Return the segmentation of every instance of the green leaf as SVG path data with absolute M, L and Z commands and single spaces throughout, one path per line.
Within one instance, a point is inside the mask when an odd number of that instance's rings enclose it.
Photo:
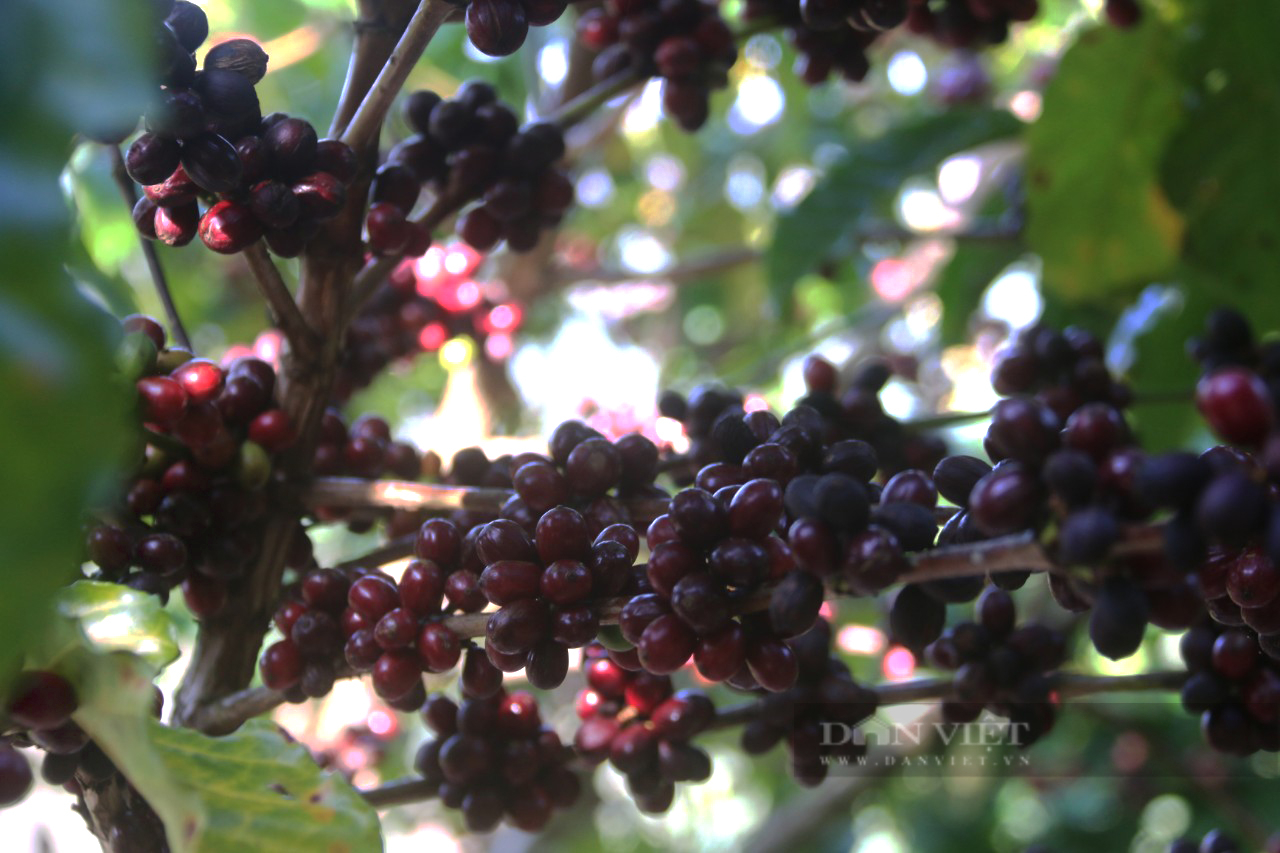
M 250 721 L 230 736 L 212 738 L 191 730 L 165 727 L 150 717 L 150 668 L 139 658 L 122 652 L 98 657 L 94 680 L 82 693 L 85 701 L 73 717 L 95 740 L 163 821 L 171 848 L 176 853 L 230 853 L 234 851 L 325 851 L 329 853 L 360 853 L 382 849 L 378 815 L 340 775 L 320 770 L 304 746 L 288 741 L 278 727 L 264 719 Z
M 63 590 L 57 597 L 56 608 L 59 614 L 78 623 L 92 645 L 102 652 L 127 652 L 141 658 L 156 670 L 162 669 L 180 656 L 175 627 L 170 616 L 162 607 L 157 597 L 118 584 L 90 581 L 80 581 Z
M 1108 27 L 1084 31 L 1067 52 L 1045 94 L 1042 116 L 1027 133 L 1027 243 L 1044 259 L 1044 288 L 1066 301 L 1124 301 L 1152 279 L 1169 272 L 1176 262 L 1184 231 L 1182 219 L 1161 190 L 1156 167 L 1165 144 L 1182 117 L 1170 30 L 1152 13 L 1137 30 L 1123 31 Z
M 20 649 L 44 628 L 48 603 L 60 585 L 79 579 L 83 547 L 82 519 L 87 508 L 104 503 L 113 468 L 123 461 L 127 438 L 125 414 L 132 395 L 114 374 L 113 354 L 119 337 L 119 325 L 83 297 L 62 268 L 71 223 L 58 182 L 76 129 L 119 126 L 127 115 L 136 123 L 145 93 L 146 32 L 141 5 L 114 0 L 85 4 L 67 0 L 13 0 L 5 5 L 5 25 L 0 30 L 0 114 L 5 116 L 6 138 L 0 149 L 0 329 L 0 388 L 5 389 L 0 418 L 0 479 L 11 491 L 0 520 L 0 586 L 22 592 L 0 597 L 0 646 Z
M 46 628 L 47 640 L 31 655 L 34 664 L 64 673 L 75 686 L 80 703 L 73 718 L 87 731 L 163 820 L 172 850 L 211 853 L 245 850 L 272 851 L 324 850 L 340 853 L 381 849 L 379 822 L 376 813 L 341 776 L 320 770 L 304 746 L 287 741 L 278 727 L 266 720 L 252 720 L 233 735 L 214 739 L 189 730 L 165 727 L 152 718 L 153 680 L 160 668 L 176 659 L 178 652 L 172 621 L 155 598 L 118 585 L 84 581 L 64 590 L 57 599 L 56 616 Z
M 980 304 L 985 291 L 998 274 L 1024 254 L 1025 248 L 1014 241 L 987 243 L 958 241 L 952 258 L 941 271 L 935 284 L 935 290 L 943 305 L 940 335 L 942 346 L 948 346 L 963 343 L 969 338 L 969 319 Z
M 175 784 L 184 797 L 191 796 L 202 806 L 204 818 L 179 849 L 215 853 L 249 850 L 288 853 L 303 850 L 336 853 L 381 850 L 380 826 L 377 814 L 339 774 L 321 770 L 304 746 L 287 741 L 278 727 L 266 720 L 252 720 L 229 737 L 211 738 L 189 730 L 168 728 L 151 721 L 148 727 L 149 745 L 167 771 L 161 776 L 130 776 L 130 780 L 153 805 L 158 797 L 168 798 Z
M 1275 48 L 1275 34 L 1280 31 L 1280 5 L 1268 0 L 1241 0 L 1226 4 L 1197 1 L 1199 19 L 1186 27 L 1187 38 L 1177 60 L 1180 73 L 1187 86 L 1188 119 L 1170 142 L 1161 169 L 1165 190 L 1188 221 L 1186 259 L 1204 272 L 1216 274 L 1212 285 L 1228 289 L 1215 297 L 1259 304 L 1274 300 L 1275 274 L 1280 262 L 1280 169 L 1275 168 L 1276 142 L 1280 137 L 1280 55 Z
M 796 281 L 826 259 L 844 235 L 864 217 L 888 217 L 897 192 L 908 178 L 930 169 L 949 156 L 990 141 L 1016 135 L 1022 125 L 1009 113 L 1001 110 L 954 110 L 901 124 L 880 137 L 857 145 L 828 174 L 825 179 L 797 206 L 779 217 L 766 261 L 772 295 L 780 311 L 789 316 Z

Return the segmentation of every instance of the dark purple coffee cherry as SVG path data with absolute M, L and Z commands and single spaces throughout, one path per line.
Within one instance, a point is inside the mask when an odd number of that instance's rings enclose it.
M 125 156 L 125 166 L 129 176 L 139 184 L 148 185 L 160 183 L 170 176 L 180 163 L 181 148 L 175 139 L 158 135 L 154 133 L 145 133 L 138 137 L 130 146 Z
M 273 125 L 263 136 L 272 169 L 276 175 L 286 180 L 296 179 L 314 170 L 318 140 L 316 132 L 310 123 L 298 118 L 287 118 Z
M 242 165 L 236 148 L 221 135 L 214 133 L 206 133 L 187 141 L 182 145 L 181 159 L 182 167 L 194 183 L 208 192 L 225 193 L 236 189 L 242 179 Z
M 523 3 L 518 0 L 472 0 L 466 7 L 465 23 L 468 36 L 474 46 L 483 53 L 492 56 L 509 56 L 519 49 L 527 37 L 529 24 Z

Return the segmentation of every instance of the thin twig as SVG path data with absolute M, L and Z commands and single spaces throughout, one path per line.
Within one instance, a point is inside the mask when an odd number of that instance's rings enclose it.
M 554 123 L 565 129 L 581 121 L 601 106 L 646 79 L 641 73 L 633 69 L 626 69 L 604 80 L 567 102 L 545 117 L 545 121 Z
M 274 324 L 282 330 L 294 350 L 300 353 L 314 350 L 316 335 L 307 323 L 275 264 L 270 258 L 262 241 L 258 241 L 244 250 L 244 256 L 256 282 L 260 293 L 268 305 Z
M 354 150 L 359 150 L 375 138 L 393 101 L 403 86 L 410 72 L 441 25 L 454 7 L 445 0 L 422 0 L 398 42 L 369 91 L 363 99 L 340 139 Z
M 438 786 L 421 778 L 410 778 L 390 782 L 376 788 L 360 791 L 361 796 L 371 805 L 378 807 L 388 807 L 431 799 L 436 796 Z
M 162 266 L 154 243 L 139 235 L 139 240 L 143 256 L 146 262 L 153 285 L 164 309 L 170 333 L 181 346 L 189 351 L 193 351 L 191 342 L 171 295 L 166 275 Z M 131 212 L 137 201 L 135 186 L 126 169 L 124 160 L 118 145 L 107 146 L 112 156 L 112 176 Z
M 763 256 L 761 251 L 747 247 L 736 247 L 707 253 L 703 256 L 679 263 L 655 272 L 644 273 L 615 269 L 576 270 L 571 268 L 564 268 L 552 273 L 553 286 L 565 286 L 578 283 L 607 284 L 647 281 L 663 281 L 677 284 L 692 281 L 740 266 L 757 262 Z
M 989 224 L 978 223 L 963 230 L 953 230 L 919 231 L 901 227 L 887 224 L 873 224 L 856 230 L 853 235 L 855 240 L 860 243 L 922 240 L 935 239 L 948 239 L 966 242 L 1011 242 L 1021 239 L 1023 231 L 1022 227 L 1011 227 L 1005 223 Z
M 943 428 L 982 420 L 991 416 L 991 410 L 971 412 L 945 412 L 904 422 L 903 426 L 908 428 L 921 430 Z

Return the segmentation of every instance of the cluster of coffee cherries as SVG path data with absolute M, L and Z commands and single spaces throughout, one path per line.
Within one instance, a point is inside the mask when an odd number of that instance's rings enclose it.
M 748 21 L 776 21 L 786 27 L 787 36 L 797 52 L 793 70 L 800 79 L 810 86 L 823 83 L 836 71 L 843 79 L 854 82 L 863 80 L 871 68 L 866 52 L 880 35 L 884 27 L 872 27 L 863 22 L 862 14 L 865 4 L 860 0 L 804 0 L 748 0 L 744 7 L 744 18 Z M 895 13 L 882 19 L 891 26 L 898 26 L 904 19 L 905 8 L 897 11 L 898 3 L 876 3 L 877 9 L 882 6 Z
M 536 699 L 527 692 L 508 693 L 499 686 L 482 696 L 466 694 L 459 704 L 442 695 L 433 695 L 422 710 L 425 721 L 438 737 L 423 743 L 415 759 L 415 769 L 426 780 L 437 785 L 439 800 L 448 808 L 461 810 L 468 829 L 473 832 L 490 832 L 504 819 L 512 826 L 532 833 L 543 829 L 556 809 L 568 809 L 578 800 L 582 783 L 568 765 L 572 754 L 552 728 L 543 724 Z
M 293 702 L 323 696 L 331 690 L 337 674 L 335 662 L 342 655 L 344 635 L 349 634 L 359 618 L 347 618 L 347 593 L 353 581 L 349 574 L 333 569 L 318 569 L 308 572 L 286 595 L 286 599 L 275 612 L 273 623 L 285 638 L 266 647 L 261 657 L 260 668 L 264 685 L 285 692 Z
M 118 772 L 110 759 L 71 718 L 79 706 L 79 699 L 73 685 L 59 673 L 39 669 L 20 672 L 13 680 L 5 707 L 6 728 L 12 730 L 0 744 L 0 807 L 12 805 L 25 797 L 33 783 L 33 774 L 28 760 L 16 747 L 35 747 L 45 752 L 41 766 L 41 778 L 49 785 L 62 786 L 72 793 L 79 793 L 84 785 L 99 785 L 116 776 Z M 159 718 L 162 698 L 157 688 L 154 692 L 153 714 Z
M 1202 733 L 1212 749 L 1234 755 L 1249 755 L 1260 750 L 1271 752 L 1280 751 L 1280 664 L 1275 657 L 1262 652 L 1257 634 L 1247 627 L 1225 627 L 1207 619 L 1185 633 L 1180 642 L 1180 653 L 1190 673 L 1180 692 L 1184 708 L 1200 716 Z M 1272 655 L 1280 650 L 1272 645 Z
M 961 622 L 950 627 L 927 648 L 926 655 L 935 666 L 953 672 L 952 695 L 942 702 L 942 715 L 950 723 L 966 723 L 977 719 L 986 708 L 1020 726 L 1016 733 L 1018 746 L 1025 747 L 1042 737 L 1052 728 L 1056 715 L 1049 677 L 1066 660 L 1066 638 L 1058 631 L 1036 623 L 1016 625 L 1015 604 L 1008 592 L 995 586 L 987 588 L 977 603 L 977 622 Z
M 526 39 L 530 26 L 547 26 L 558 20 L 567 8 L 567 0 L 470 0 L 466 3 L 465 24 L 468 37 L 477 50 L 487 55 L 497 57 L 511 55 L 519 49 Z
M 638 79 L 657 75 L 663 78 L 663 105 L 666 112 L 683 129 L 690 132 L 698 130 L 708 119 L 710 91 L 726 86 L 728 69 L 737 59 L 737 49 L 731 32 L 715 5 L 701 0 L 678 0 L 660 3 L 656 0 L 608 0 L 604 5 L 585 11 L 577 21 L 579 39 L 588 47 L 599 52 L 593 64 L 593 72 L 600 81 L 630 72 Z
M 949 48 L 971 49 L 1002 43 L 1007 39 L 1011 25 L 1033 19 L 1039 11 L 1039 0 L 943 0 L 934 4 L 920 0 L 749 0 L 743 12 L 746 20 L 773 20 L 787 27 L 788 36 L 798 52 L 794 73 L 811 86 L 822 83 L 835 71 L 850 81 L 862 81 L 870 69 L 867 50 L 888 32 L 904 26 L 909 32 L 927 37 Z M 1141 12 L 1136 0 L 1108 0 L 1105 11 L 1110 22 L 1117 27 L 1131 27 L 1139 21 Z
M 165 348 L 165 330 L 151 317 L 133 315 L 125 319 L 125 331 L 145 352 L 136 383 L 139 426 L 150 433 L 140 464 L 126 486 L 123 501 L 103 513 L 106 520 L 91 527 L 87 539 L 88 557 L 97 565 L 100 577 L 164 596 L 180 582 L 192 612 L 201 618 L 215 615 L 225 603 L 228 584 L 238 579 L 257 552 L 274 458 L 295 441 L 295 430 L 288 416 L 274 404 L 275 373 L 267 363 L 252 357 L 239 357 L 223 366 L 176 347 Z M 289 560 L 292 565 L 304 565 L 310 558 L 310 542 L 299 526 Z
M 867 442 L 875 451 L 880 469 L 887 477 L 907 469 L 930 470 L 947 452 L 946 444 L 940 437 L 914 429 L 885 413 L 878 396 L 895 373 L 893 365 L 885 359 L 873 358 L 857 363 L 842 391 L 839 372 L 829 362 L 814 354 L 805 360 L 802 373 L 808 393 L 796 402 L 817 410 L 823 417 L 826 440 L 855 439 Z
M 435 196 L 434 206 L 458 210 L 472 201 L 480 201 L 461 216 L 457 227 L 459 236 L 478 251 L 487 252 L 503 240 L 511 251 L 527 252 L 537 244 L 544 229 L 557 225 L 574 199 L 574 187 L 567 175 L 555 166 L 565 152 L 563 132 L 551 123 L 535 123 L 520 129 L 516 113 L 498 101 L 495 88 L 482 81 L 468 81 L 452 98 L 444 99 L 430 91 L 413 92 L 404 103 L 404 116 L 414 135 L 394 146 L 374 183 L 374 205 L 366 225 L 375 248 L 383 242 L 374 236 L 385 230 L 397 237 L 403 217 L 418 195 L 418 184 L 430 184 Z M 381 211 L 376 222 L 374 207 Z
M 578 756 L 593 766 L 608 761 L 627 778 L 628 789 L 637 806 L 646 813 L 661 814 L 672 805 L 676 782 L 698 783 L 710 778 L 712 767 L 708 754 L 689 741 L 715 722 L 715 706 L 704 693 L 694 690 L 674 691 L 670 677 L 629 670 L 610 657 L 602 645 L 594 643 L 586 647 L 583 662 L 588 688 L 578 694 L 576 705 L 581 724 L 574 738 Z
M 462 639 L 441 621 L 451 612 L 475 613 L 489 604 L 480 588 L 474 536 L 465 536 L 450 520 L 432 519 L 421 525 L 415 544 L 417 558 L 408 564 L 398 581 L 378 570 L 316 570 L 305 575 L 295 596 L 288 597 L 276 613 L 275 623 L 285 637 L 265 650 L 260 665 L 267 686 L 310 697 L 327 693 L 340 666 L 371 675 L 376 693 L 399 710 L 418 710 L 426 698 L 421 678 L 422 672 L 447 672 L 457 664 L 463 652 Z
M 564 681 L 568 668 L 568 648 L 581 648 L 596 638 L 600 618 L 590 602 L 620 594 L 632 580 L 632 570 L 639 548 L 639 537 L 632 527 L 621 523 L 609 526 L 594 536 L 585 517 L 568 506 L 553 507 L 542 515 L 531 538 L 517 522 L 500 518 L 481 527 L 475 539 L 476 552 L 485 565 L 478 584 L 486 599 L 500 608 L 487 620 L 485 650 L 496 667 L 509 673 L 523 668 L 532 686 L 544 689 L 556 688 Z
M 1275 566 L 1280 554 L 1280 506 L 1274 498 L 1274 484 L 1280 480 L 1280 435 L 1275 430 L 1280 374 L 1280 348 L 1273 343 L 1257 343 L 1247 320 L 1235 311 L 1219 310 L 1208 316 L 1206 333 L 1191 346 L 1205 371 L 1196 388 L 1196 406 L 1216 435 L 1232 444 L 1214 447 L 1201 454 L 1169 453 L 1148 457 L 1137 472 L 1136 484 L 1142 498 L 1152 507 L 1169 514 L 1163 528 L 1166 562 L 1185 572 L 1193 572 L 1190 587 L 1203 599 L 1212 618 L 1230 627 L 1248 626 L 1261 635 L 1263 648 L 1280 654 L 1280 573 Z
M 313 470 L 317 476 L 340 476 L 373 479 L 390 476 L 403 480 L 418 480 L 422 474 L 427 457 L 410 444 L 393 438 L 388 422 L 380 416 L 369 414 L 359 416 L 348 425 L 337 408 L 328 408 L 322 417 L 319 435 L 314 457 Z M 315 510 L 317 518 L 325 522 L 345 518 L 353 532 L 363 532 L 371 528 L 374 522 L 373 518 L 354 516 L 347 511 L 329 507 L 320 507 Z
M 511 462 L 511 478 L 517 501 L 505 507 L 502 515 L 525 523 L 538 520 L 544 512 L 558 505 L 579 505 L 594 534 L 613 524 L 630 522 L 630 518 L 620 498 L 643 498 L 666 499 L 666 493 L 654 485 L 658 470 L 659 453 L 655 444 L 639 433 L 631 433 L 612 442 L 581 421 L 571 420 L 560 424 L 550 436 L 548 457 L 530 453 L 518 455 Z
M 511 301 L 495 302 L 485 297 L 485 286 L 473 277 L 485 257 L 464 244 L 430 248 L 423 261 L 405 260 L 398 265 L 386 282 L 377 289 L 348 326 L 333 393 L 335 401 L 343 401 L 372 382 L 389 365 L 425 352 L 437 352 L 448 340 L 463 335 L 475 339 L 478 351 L 494 361 L 503 361 L 512 349 L 512 335 L 518 330 L 524 314 L 521 306 Z
M 946 444 L 937 436 L 911 428 L 884 412 L 878 396 L 894 373 L 886 361 L 872 358 L 856 365 L 844 390 L 840 390 L 840 373 L 830 362 L 815 354 L 804 361 L 803 372 L 807 393 L 796 402 L 797 414 L 787 413 L 782 419 L 790 426 L 802 418 L 822 446 L 844 439 L 856 439 L 872 446 L 879 468 L 889 477 L 905 469 L 931 470 L 946 453 Z M 758 414 L 744 412 L 744 397 L 739 391 L 710 385 L 695 387 L 686 398 L 673 391 L 665 391 L 658 401 L 659 413 L 682 422 L 690 443 L 688 454 L 696 470 L 715 461 L 739 464 L 744 456 L 764 439 L 749 434 L 776 420 L 776 416 L 758 417 L 753 426 L 743 416 Z M 800 472 L 817 471 L 817 463 L 812 458 L 797 460 Z M 820 446 L 809 455 L 822 455 Z
M 1102 345 L 1092 334 L 1071 327 L 1062 332 L 1037 325 L 1021 333 L 997 361 L 992 383 L 1000 393 L 1021 395 L 1002 400 L 993 411 L 984 446 L 995 466 L 967 457 L 946 461 L 947 496 L 965 510 L 956 520 L 958 542 L 1043 528 L 1051 520 L 1057 520 L 1057 560 L 1073 569 L 1071 574 L 1055 573 L 1048 582 L 1056 600 L 1072 612 L 1091 609 L 1089 634 L 1099 652 L 1112 659 L 1126 658 L 1139 648 L 1151 610 L 1146 588 L 1151 587 L 1171 627 L 1185 627 L 1195 615 L 1184 611 L 1190 601 L 1184 581 L 1159 556 L 1111 557 L 1125 523 L 1146 520 L 1153 509 L 1140 474 L 1147 460 L 1136 444 L 1123 411 L 1131 396 L 1126 385 L 1112 377 L 1103 361 Z M 945 476 L 941 464 L 934 479 Z
M 800 784 L 814 787 L 826 778 L 830 759 L 855 759 L 866 752 L 864 742 L 853 734 L 854 728 L 875 712 L 879 699 L 874 691 L 854 681 L 846 664 L 831 654 L 832 631 L 826 619 L 818 619 L 806 633 L 787 641 L 798 662 L 799 674 L 796 684 L 785 691 L 764 696 L 760 703 L 760 713 L 744 726 L 740 742 L 748 754 L 763 754 L 785 739 L 791 758 L 791 772 Z M 823 739 L 821 726 L 844 725 L 846 736 Z
M 356 162 L 353 152 L 337 139 L 320 141 L 310 123 L 278 113 L 262 116 L 254 87 L 266 73 L 267 55 L 251 40 L 237 39 L 218 44 L 206 54 L 202 71 L 196 73 L 192 51 L 207 37 L 209 27 L 203 11 L 192 3 L 177 0 L 164 28 L 185 59 L 162 73 L 163 88 L 145 118 L 147 130 L 130 145 L 125 156 L 126 171 L 145 189 L 132 214 L 141 235 L 174 246 L 188 245 L 198 234 L 207 247 L 220 253 L 237 253 L 264 237 L 274 253 L 294 258 L 317 231 L 322 221 L 335 215 L 345 202 L 346 186 L 355 178 Z
M 796 663 L 780 632 L 801 633 L 811 625 L 822 599 L 821 583 L 783 584 L 774 593 L 773 603 L 782 620 L 777 626 L 766 612 L 735 617 L 735 604 L 757 592 L 766 581 L 783 579 L 796 565 L 784 539 L 776 535 L 783 517 L 782 490 L 776 481 L 761 478 L 718 488 L 715 494 L 699 486 L 681 491 L 670 500 L 668 512 L 655 518 L 646 533 L 651 556 L 647 565 L 648 590 L 631 598 L 622 611 L 619 625 L 624 638 L 635 645 L 645 670 L 662 675 L 677 671 L 692 657 L 701 676 L 712 681 L 726 681 L 745 690 L 760 686 L 773 691 L 784 690 L 796 681 Z M 704 486 L 718 485 L 699 474 Z

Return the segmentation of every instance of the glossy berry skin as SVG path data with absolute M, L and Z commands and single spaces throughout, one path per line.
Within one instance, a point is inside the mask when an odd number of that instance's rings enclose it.
M 1215 670 L 1228 679 L 1235 681 L 1243 678 L 1250 673 L 1258 662 L 1259 657 L 1257 643 L 1250 635 L 1240 630 L 1228 630 L 1221 634 L 1214 643 L 1212 654 L 1212 663 Z
M 237 150 L 229 141 L 216 133 L 205 133 L 186 142 L 182 147 L 181 159 L 183 168 L 194 184 L 211 193 L 228 193 L 234 191 L 240 183 L 243 175 L 243 167 Z
M 456 665 L 461 655 L 461 642 L 455 633 L 442 624 L 433 622 L 424 626 L 417 637 L 417 652 L 424 668 L 431 672 L 447 672 Z
M 162 377 L 145 377 L 137 381 L 137 389 L 143 404 L 143 417 L 147 421 L 166 428 L 177 423 L 186 411 L 188 396 L 181 384 L 172 378 Z
M 357 580 L 352 584 L 348 593 L 348 604 L 374 623 L 399 604 L 399 596 L 395 585 L 380 576 L 368 575 Z
M 296 432 L 288 415 L 281 409 L 271 409 L 260 414 L 249 424 L 249 439 L 272 453 L 277 453 L 291 446 L 296 439 Z
M 1031 526 L 1038 508 L 1040 491 L 1035 476 L 1016 462 L 987 475 L 977 482 L 968 498 L 971 515 L 980 530 L 991 537 L 1013 533 Z
M 518 50 L 527 37 L 529 24 L 523 3 L 506 0 L 473 0 L 466 8 L 465 23 L 468 36 L 477 49 L 489 56 L 508 56 Z
M 286 690 L 296 685 L 301 678 L 303 665 L 302 658 L 296 646 L 287 639 L 273 644 L 265 650 L 260 661 L 260 668 L 264 685 L 272 689 Z
M 421 683 L 421 669 L 418 656 L 414 651 L 401 649 L 384 652 L 373 666 L 372 679 L 375 692 L 384 699 L 396 699 L 406 695 Z
M 170 246 L 179 247 L 187 245 L 197 236 L 200 219 L 199 210 L 196 203 L 192 201 L 184 204 L 167 207 L 161 206 L 156 209 L 154 216 L 154 231 L 158 240 Z
M 1270 603 L 1280 596 L 1280 573 L 1270 559 L 1255 549 L 1248 549 L 1240 554 L 1230 565 L 1226 580 L 1226 592 L 1234 602 L 1244 608 L 1258 608 Z
M 130 146 L 125 155 L 126 170 L 131 178 L 138 183 L 144 185 L 158 184 L 168 178 L 178 166 L 180 161 L 181 148 L 174 139 L 147 133 L 138 137 Z
M 1266 387 L 1256 373 L 1243 367 L 1227 367 L 1205 376 L 1197 383 L 1195 404 L 1215 433 L 1228 442 L 1245 446 L 1255 446 L 1261 443 L 1269 432 L 1274 422 L 1274 412 Z
M 43 671 L 29 671 L 21 674 L 11 689 L 7 710 L 10 717 L 21 726 L 32 729 L 51 729 L 65 724 L 78 706 L 75 690 L 65 678 L 55 673 Z
M 202 404 L 214 401 L 223 385 L 224 372 L 216 363 L 207 359 L 191 359 L 174 370 L 171 377 L 181 385 L 191 403 Z
M 424 522 L 419 530 L 415 545 L 415 553 L 420 559 L 433 561 L 443 568 L 454 566 L 460 556 L 462 545 L 462 535 L 454 524 L 444 519 L 433 519 Z
M 223 254 L 235 254 L 245 249 L 262 237 L 263 233 L 262 225 L 249 206 L 231 201 L 220 201 L 208 210 L 199 222 L 199 235 L 207 247 L 216 252 Z
M 29 763 L 22 753 L 9 744 L 1 744 L 0 749 L 0 807 L 9 806 L 23 799 L 29 791 L 33 783 L 33 774 Z
M 370 246 L 374 251 L 384 254 L 395 254 L 402 251 L 413 235 L 413 230 L 402 209 L 391 202 L 376 202 L 369 207 L 366 219 L 366 226 Z
M 696 648 L 697 636 L 677 615 L 669 614 L 657 618 L 645 628 L 638 644 L 641 661 L 647 671 L 656 675 L 669 674 L 679 669 L 689 660 Z

